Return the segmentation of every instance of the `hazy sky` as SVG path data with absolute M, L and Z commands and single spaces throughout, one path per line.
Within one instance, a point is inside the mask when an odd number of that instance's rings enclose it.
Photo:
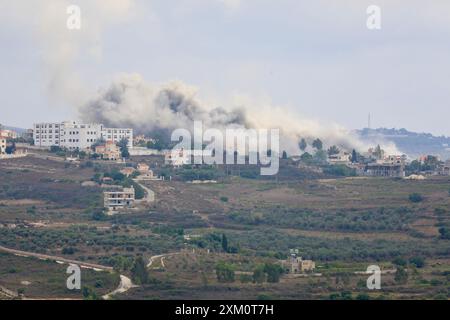
M 148 82 L 162 83 L 177 79 L 197 87 L 202 98 L 216 104 L 227 104 L 237 95 L 268 101 L 275 105 L 297 110 L 306 117 L 341 124 L 351 129 L 366 126 L 368 113 L 372 114 L 373 126 L 394 127 L 450 135 L 450 0 L 419 1 L 375 0 L 169 0 L 145 1 L 121 0 L 0 0 L 0 123 L 28 128 L 36 121 L 55 121 L 76 118 L 75 105 L 83 102 L 86 96 L 109 84 L 112 78 L 120 73 L 140 73 Z M 366 28 L 366 8 L 372 4 L 380 5 L 382 12 L 382 29 L 375 31 Z M 66 26 L 66 8 L 70 3 L 81 7 L 82 30 L 68 30 Z

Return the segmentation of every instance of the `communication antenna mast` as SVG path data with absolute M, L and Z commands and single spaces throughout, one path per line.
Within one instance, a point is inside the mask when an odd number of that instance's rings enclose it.
M 368 128 L 370 131 L 371 127 L 371 115 L 369 112 L 368 117 Z

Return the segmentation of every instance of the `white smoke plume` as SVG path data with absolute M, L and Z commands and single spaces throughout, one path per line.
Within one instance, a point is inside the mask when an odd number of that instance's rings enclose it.
M 224 106 L 219 104 L 209 105 L 197 97 L 198 90 L 179 81 L 166 84 L 148 84 L 139 74 L 122 74 L 116 78 L 109 87 L 101 90 L 87 103 L 78 110 L 83 121 L 102 123 L 109 126 L 124 127 L 131 127 L 141 133 L 150 133 L 161 130 L 170 131 L 179 128 L 192 129 L 194 121 L 202 121 L 205 127 L 221 129 L 230 128 L 262 128 L 266 129 L 277 128 L 281 130 L 281 148 L 292 154 L 298 154 L 298 143 L 302 137 L 310 141 L 316 138 L 321 138 L 326 146 L 335 145 L 349 149 L 354 148 L 359 151 L 366 151 L 368 147 L 346 129 L 338 125 L 326 126 L 315 121 L 301 117 L 285 108 L 259 102 L 253 102 L 248 98 L 236 100 L 236 105 Z
M 191 128 L 193 120 L 202 120 L 207 127 L 220 128 L 236 127 L 257 128 L 280 128 L 282 135 L 281 148 L 292 154 L 298 152 L 298 141 L 302 138 L 312 139 L 319 138 L 327 145 L 337 145 L 365 152 L 367 146 L 344 128 L 337 125 L 327 125 L 303 117 L 285 108 L 249 99 L 241 99 L 232 104 L 206 103 L 198 98 L 196 89 L 180 82 L 153 85 L 146 82 L 138 75 L 123 75 L 114 80 L 112 84 L 93 97 L 91 88 L 82 78 L 77 66 L 79 57 L 89 57 L 95 60 L 100 60 L 102 55 L 102 35 L 105 29 L 111 25 L 127 20 L 135 11 L 136 4 L 134 0 L 77 0 L 76 4 L 81 8 L 81 29 L 75 32 L 69 30 L 66 26 L 67 18 L 67 7 L 72 4 L 70 0 L 31 0 L 27 1 L 0 1 L 0 22 L 27 28 L 35 40 L 37 48 L 43 60 L 49 94 L 69 105 L 79 108 L 80 118 L 86 121 L 102 122 L 106 125 L 125 127 L 131 127 L 141 132 L 151 132 L 157 130 L 170 130 L 176 128 Z M 238 7 L 240 1 L 221 1 Z
M 0 26 L 3 24 L 16 27 L 20 30 L 24 29 L 30 33 L 36 45 L 36 51 L 42 59 L 42 66 L 45 73 L 47 90 L 50 97 L 62 102 L 72 105 L 78 105 L 86 101 L 91 92 L 90 88 L 86 87 L 78 69 L 77 62 L 80 57 L 88 57 L 96 61 L 100 60 L 102 55 L 102 35 L 105 29 L 111 25 L 124 21 L 132 15 L 135 4 L 135 0 L 79 0 L 75 1 L 65 0 L 19 0 L 17 1 L 0 1 Z M 75 4 L 81 9 L 81 28 L 77 30 L 71 30 L 67 28 L 67 20 L 69 16 L 66 8 Z

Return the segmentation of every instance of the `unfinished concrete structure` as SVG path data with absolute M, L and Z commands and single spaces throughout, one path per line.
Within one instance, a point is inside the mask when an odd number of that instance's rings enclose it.
M 405 177 L 405 170 L 404 165 L 400 164 L 382 163 L 371 163 L 366 165 L 365 173 L 363 173 L 367 176 L 378 177 Z
M 109 190 L 103 192 L 104 198 L 104 207 L 110 211 L 119 211 L 125 209 L 129 209 L 134 207 L 135 199 L 135 191 L 133 187 L 129 188 L 124 188 L 117 190 Z

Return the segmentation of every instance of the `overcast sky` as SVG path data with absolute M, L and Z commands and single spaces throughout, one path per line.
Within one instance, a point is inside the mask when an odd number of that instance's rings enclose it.
M 154 1 L 124 0 L 15 0 L 0 0 L 0 123 L 14 126 L 29 127 L 36 121 L 59 121 L 76 117 L 75 104 L 82 103 L 84 96 L 110 84 L 111 78 L 120 73 L 140 73 L 148 82 L 161 83 L 178 79 L 197 88 L 202 99 L 225 104 L 238 94 L 267 101 L 296 110 L 306 117 L 341 124 L 351 129 L 365 127 L 370 111 L 373 127 L 392 127 L 450 135 L 450 0 L 375 1 L 355 0 L 158 0 Z M 366 8 L 372 4 L 380 5 L 382 12 L 382 30 L 373 31 L 366 28 Z M 81 7 L 82 30 L 67 30 L 65 9 L 71 3 Z

